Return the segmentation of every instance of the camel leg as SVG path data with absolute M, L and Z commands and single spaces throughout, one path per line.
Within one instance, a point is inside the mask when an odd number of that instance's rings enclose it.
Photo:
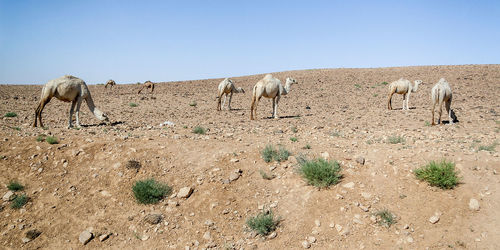
M 276 98 L 275 103 L 273 100 L 274 104 L 274 119 L 279 119 L 279 116 L 277 115 L 278 105 L 280 98 L 279 94 Z
M 391 110 L 392 110 L 392 105 L 391 100 L 392 102 L 392 97 L 393 93 L 390 93 L 388 97 L 388 109 Z
M 81 104 L 83 99 L 80 97 L 78 97 L 78 99 L 76 103 L 76 125 L 77 127 L 81 127 L 81 125 L 79 119 L 79 112 Z
M 76 105 L 77 100 L 76 100 L 72 101 L 72 102 L 69 112 L 69 119 L 68 128 L 71 128 L 72 126 L 72 119 L 74 111 L 74 109 Z
M 432 123 L 431 124 L 432 126 L 437 125 L 435 123 L 434 116 L 435 110 L 436 102 L 433 102 L 432 113 Z
M 406 103 L 406 110 L 409 110 L 409 102 L 411 91 L 409 90 L 407 94 Z
M 253 120 L 254 120 L 254 108 L 256 113 L 256 99 L 255 95 L 253 95 L 251 105 L 251 110 L 250 119 Z
M 144 87 L 144 85 L 139 89 L 138 93 L 139 95 L 141 91 L 142 91 Z
M 441 124 L 442 106 L 443 102 L 442 100 L 439 100 L 439 113 L 438 120 L 438 124 Z
M 447 113 L 449 117 L 449 124 L 453 124 L 453 119 L 451 115 L 451 100 L 450 102 L 449 100 L 445 102 L 445 106 Z
M 221 111 L 224 107 L 226 102 L 227 96 L 227 94 L 224 94 L 224 100 L 221 107 Z
M 221 101 L 222 95 L 220 94 L 218 95 L 217 106 L 217 110 L 220 111 L 221 109 Z
M 275 118 L 275 101 L 276 97 L 272 98 L 272 118 Z
M 36 110 L 35 115 L 35 121 L 33 125 L 33 127 L 36 127 L 37 125 L 37 121 L 38 119 L 40 123 L 40 127 L 44 127 L 42 121 L 42 112 L 44 108 L 44 107 L 51 99 L 52 98 L 49 98 L 41 100 Z
M 231 92 L 229 97 L 228 106 L 228 110 L 229 110 L 233 109 L 231 107 L 231 103 L 233 92 Z

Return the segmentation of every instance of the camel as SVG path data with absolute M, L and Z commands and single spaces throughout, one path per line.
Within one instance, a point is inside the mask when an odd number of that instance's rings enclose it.
M 403 108 L 401 109 L 405 110 L 405 99 L 406 101 L 406 110 L 410 109 L 409 108 L 409 104 L 408 106 L 410 94 L 412 92 L 416 92 L 418 88 L 419 84 L 420 84 L 424 83 L 420 80 L 416 80 L 414 86 L 412 86 L 410 81 L 403 78 L 399 79 L 399 80 L 392 82 L 389 86 L 388 105 L 388 109 L 392 111 L 392 102 L 391 104 L 392 95 L 395 93 L 403 95 Z
M 290 92 L 292 84 L 298 84 L 296 80 L 292 78 L 286 78 L 285 88 L 281 85 L 281 81 L 270 74 L 267 74 L 263 79 L 257 82 L 253 89 L 253 94 L 252 98 L 250 119 L 254 121 L 254 112 L 257 116 L 257 105 L 261 98 L 263 96 L 267 98 L 272 98 L 273 113 L 272 115 L 275 119 L 279 118 L 277 114 L 278 104 L 281 96 L 286 95 Z
M 148 80 L 149 81 L 147 81 L 143 84 L 141 88 L 138 92 L 139 95 L 140 93 L 144 88 L 149 89 L 147 88 L 151 88 L 151 93 L 153 92 L 154 88 L 154 83 Z
M 105 88 L 109 87 L 108 86 L 109 84 L 111 90 L 112 88 L 112 87 L 116 85 L 115 81 L 110 79 L 110 81 L 109 79 L 105 85 Z
M 227 96 L 229 95 L 228 109 L 231 110 L 231 102 L 233 93 L 245 93 L 244 89 L 240 87 L 236 88 L 233 82 L 233 81 L 228 78 L 226 78 L 222 81 L 221 81 L 218 87 L 218 97 L 217 95 L 218 100 L 218 104 L 217 109 L 218 111 L 222 110 L 222 109 L 225 104 Z M 224 100 L 221 107 L 221 101 L 222 97 L 225 93 Z
M 76 104 L 76 123 L 77 127 L 80 127 L 79 114 L 80 106 L 83 100 L 85 100 L 90 110 L 99 120 L 108 121 L 107 116 L 95 106 L 89 90 L 86 84 L 83 80 L 73 76 L 65 75 L 65 76 L 48 81 L 42 89 L 41 97 L 35 113 L 35 120 L 32 127 L 37 127 L 37 121 L 40 120 L 40 126 L 43 127 L 42 118 L 42 112 L 46 104 L 54 97 L 62 101 L 68 102 L 72 102 L 69 114 L 69 123 L 68 128 L 72 127 L 72 117 Z
M 449 124 L 453 124 L 455 117 L 454 111 L 450 109 L 452 98 L 452 93 L 451 88 L 448 82 L 442 77 L 433 87 L 431 91 L 432 100 L 433 104 L 432 113 L 432 125 L 436 125 L 434 122 L 434 116 L 435 112 L 434 112 L 436 104 L 439 103 L 439 109 L 438 124 L 441 124 L 442 107 L 444 101 L 446 110 L 449 117 Z

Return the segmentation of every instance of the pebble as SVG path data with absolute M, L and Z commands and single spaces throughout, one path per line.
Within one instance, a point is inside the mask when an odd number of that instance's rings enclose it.
M 276 232 L 272 232 L 268 237 L 268 239 L 273 239 L 277 237 L 277 233 Z
M 435 214 L 435 215 L 429 218 L 429 222 L 433 224 L 437 223 L 440 219 L 440 216 L 437 214 Z
M 327 160 L 331 157 L 330 156 L 328 152 L 323 152 L 322 154 L 321 152 L 321 157 L 325 159 L 326 160 Z
M 232 182 L 237 180 L 238 178 L 239 180 L 240 175 L 241 174 L 237 173 L 234 172 L 230 174 L 229 177 L 229 181 Z
M 30 240 L 33 240 L 39 236 L 42 232 L 36 229 L 32 229 L 32 230 L 27 231 L 25 236 Z
M 315 223 L 316 227 L 320 227 L 321 226 L 321 222 L 319 220 L 315 220 Z
M 14 192 L 9 190 L 10 191 L 6 192 L 2 198 L 3 201 L 9 201 L 13 199 L 14 199 L 15 195 L 14 197 Z
M 343 185 L 342 186 L 342 187 L 352 189 L 354 188 L 355 184 L 354 182 L 350 182 L 348 183 L 347 183 Z
M 361 195 L 364 199 L 368 199 L 367 200 L 371 198 L 372 195 L 371 194 L 366 192 L 362 192 Z
M 310 243 L 306 240 L 305 239 L 302 243 L 303 248 L 307 249 L 311 247 L 311 243 Z
M 316 238 L 313 236 L 309 236 L 308 238 L 307 236 L 307 241 L 312 244 L 313 243 L 317 242 L 316 241 Z
M 177 195 L 177 197 L 181 198 L 185 198 L 187 199 L 192 194 L 193 190 L 191 187 L 184 187 L 180 189 Z
M 208 231 L 204 233 L 203 238 L 206 240 L 210 240 L 211 239 L 211 235 L 209 231 Z
M 365 161 L 365 158 L 361 156 L 360 156 L 356 158 L 356 162 L 357 162 L 362 165 L 364 165 Z
M 469 209 L 474 211 L 478 211 L 480 210 L 480 206 L 478 201 L 475 199 L 471 198 L 469 202 Z
M 93 237 L 93 234 L 90 232 L 86 230 L 84 231 L 79 235 L 79 239 L 80 243 L 82 243 L 84 245 L 88 243 Z
M 107 234 L 101 234 L 103 235 L 99 236 L 99 239 L 101 242 L 109 238 L 111 234 L 105 233 Z
M 156 224 L 160 223 L 162 219 L 162 215 L 160 214 L 149 214 L 144 217 L 144 221 L 145 221 L 153 225 Z

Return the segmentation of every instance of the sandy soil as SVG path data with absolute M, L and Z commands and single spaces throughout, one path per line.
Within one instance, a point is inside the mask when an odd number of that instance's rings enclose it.
M 478 151 L 478 147 L 500 143 L 500 65 L 465 65 L 364 69 L 330 69 L 297 71 L 274 73 L 277 78 L 294 77 L 300 82 L 279 103 L 280 120 L 270 119 L 271 100 L 263 98 L 258 106 L 257 121 L 249 120 L 252 87 L 263 75 L 232 78 L 236 85 L 245 89 L 247 93 L 233 95 L 233 110 L 216 111 L 216 89 L 221 79 L 158 83 L 153 94 L 147 90 L 138 95 L 138 84 L 119 84 L 111 90 L 101 85 L 89 86 L 96 105 L 110 117 L 112 124 L 103 124 L 92 116 L 84 103 L 80 117 L 84 128 L 66 129 L 69 104 L 53 99 L 43 112 L 46 129 L 30 127 L 42 86 L 0 85 L 0 184 L 0 196 L 7 192 L 6 183 L 15 179 L 27 186 L 24 192 L 31 198 L 23 209 L 13 210 L 6 201 L 0 215 L 0 245 L 10 249 L 29 248 L 67 249 L 72 248 L 181 249 L 224 248 L 265 249 L 303 249 L 302 242 L 313 235 L 312 249 L 395 249 L 500 249 L 500 160 L 498 151 Z M 297 172 L 296 156 L 304 155 L 310 158 L 326 156 L 341 163 L 344 178 L 337 185 L 321 190 L 307 185 Z M 460 173 L 462 183 L 453 190 L 442 190 L 417 180 L 412 171 L 430 161 L 443 159 L 453 161 Z M 430 89 L 442 76 L 449 81 L 454 93 L 452 106 L 460 121 L 453 125 L 427 126 L 431 118 Z M 169 184 L 175 193 L 185 186 L 195 190 L 189 198 L 168 197 L 156 205 L 139 205 L 133 197 L 132 188 L 134 182 L 151 177 Z M 247 230 L 245 221 L 263 209 L 271 208 L 282 220 L 273 239 L 256 236 Z M 410 98 L 410 111 L 402 111 L 402 96 L 393 96 L 393 111 L 387 110 L 387 86 L 380 83 L 395 81 L 401 77 L 425 81 Z M 282 145 L 295 156 L 281 163 L 265 163 L 259 153 L 267 144 Z M 372 213 L 386 208 L 397 216 L 397 223 L 387 229 L 371 221 Z M 78 240 L 79 234 L 90 226 L 96 238 L 84 246 Z M 143 217 L 152 213 L 162 213 L 163 221 L 153 226 L 145 222 Z M 35 140 L 41 134 L 57 136 L 61 143 L 52 145 Z M 42 235 L 28 243 L 21 242 L 26 232 L 32 229 L 40 230 Z M 142 166 L 138 172 L 126 168 L 128 160 L 138 160 Z M 399 144 L 386 143 L 390 136 L 403 136 L 406 142 Z M 470 198 L 480 201 L 480 211 L 469 210 Z M 194 134 L 191 129 L 200 125 L 208 130 L 205 135 Z M 242 170 L 239 179 L 229 182 L 228 177 L 237 170 Z M 277 177 L 271 180 L 262 179 L 260 169 Z M 437 213 L 441 219 L 433 225 L 428 219 Z M 3 118 L 6 112 L 17 112 L 17 118 Z M 108 239 L 101 242 L 98 235 L 112 233 Z M 356 162 L 358 155 L 366 159 L 364 166 Z M 170 127 L 159 126 L 166 120 L 176 124 Z

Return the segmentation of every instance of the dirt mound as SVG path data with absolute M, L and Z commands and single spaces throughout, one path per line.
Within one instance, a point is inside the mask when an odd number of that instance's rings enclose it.
M 263 98 L 259 103 L 257 120 L 250 122 L 251 91 L 233 96 L 232 111 L 217 111 L 216 90 L 221 79 L 158 83 L 153 94 L 147 91 L 137 95 L 140 84 L 118 84 L 111 90 L 101 85 L 89 86 L 96 105 L 110 117 L 112 125 L 101 124 L 83 104 L 81 111 L 82 129 L 65 129 L 70 104 L 54 100 L 47 105 L 43 113 L 46 128 L 30 128 L 42 86 L 0 85 L 0 115 L 15 111 L 17 117 L 1 117 L 0 144 L 0 195 L 6 194 L 8 181 L 17 180 L 26 187 L 22 192 L 30 198 L 22 209 L 12 209 L 5 200 L 0 211 L 0 245 L 14 250 L 22 247 L 55 249 L 82 246 L 78 236 L 91 233 L 93 237 L 86 245 L 92 248 L 214 248 L 285 248 L 299 249 L 309 245 L 315 249 L 335 248 L 382 248 L 437 249 L 448 248 L 499 249 L 500 219 L 500 161 L 498 151 L 500 124 L 498 99 L 500 95 L 500 65 L 466 65 L 363 69 L 328 69 L 282 72 L 272 74 L 283 81 L 288 75 L 298 80 L 289 94 L 281 98 L 278 113 L 282 119 L 271 119 L 271 100 Z M 306 184 L 297 171 L 297 156 L 323 157 L 339 161 L 343 177 L 339 184 L 320 190 Z M 453 190 L 440 190 L 416 179 L 412 171 L 432 160 L 454 161 L 462 182 Z M 452 106 L 460 122 L 453 125 L 429 126 L 431 115 L 430 89 L 443 76 L 454 90 Z M 153 178 L 172 187 L 174 193 L 157 204 L 145 205 L 136 202 L 131 188 L 136 181 Z M 417 92 L 411 95 L 410 110 L 402 111 L 402 95 L 393 96 L 393 111 L 387 110 L 387 83 L 402 78 L 424 80 Z M 248 230 L 245 220 L 269 208 L 282 219 L 273 237 L 263 238 Z M 260 155 L 267 144 L 281 145 L 293 154 L 287 161 L 266 163 Z M 386 209 L 396 216 L 396 223 L 388 228 L 380 225 L 372 218 L 375 213 Z M 232 78 L 237 86 L 250 90 L 263 75 Z M 41 134 L 58 137 L 59 144 L 50 144 L 36 139 Z M 185 199 L 176 195 L 185 186 L 195 191 Z M 152 214 L 162 219 L 157 223 L 146 223 L 145 218 Z M 25 234 L 31 229 L 41 233 L 32 239 Z M 204 127 L 205 134 L 193 134 L 194 127 Z M 264 179 L 261 170 L 275 177 Z M 431 223 L 429 218 L 438 215 L 439 221 Z

